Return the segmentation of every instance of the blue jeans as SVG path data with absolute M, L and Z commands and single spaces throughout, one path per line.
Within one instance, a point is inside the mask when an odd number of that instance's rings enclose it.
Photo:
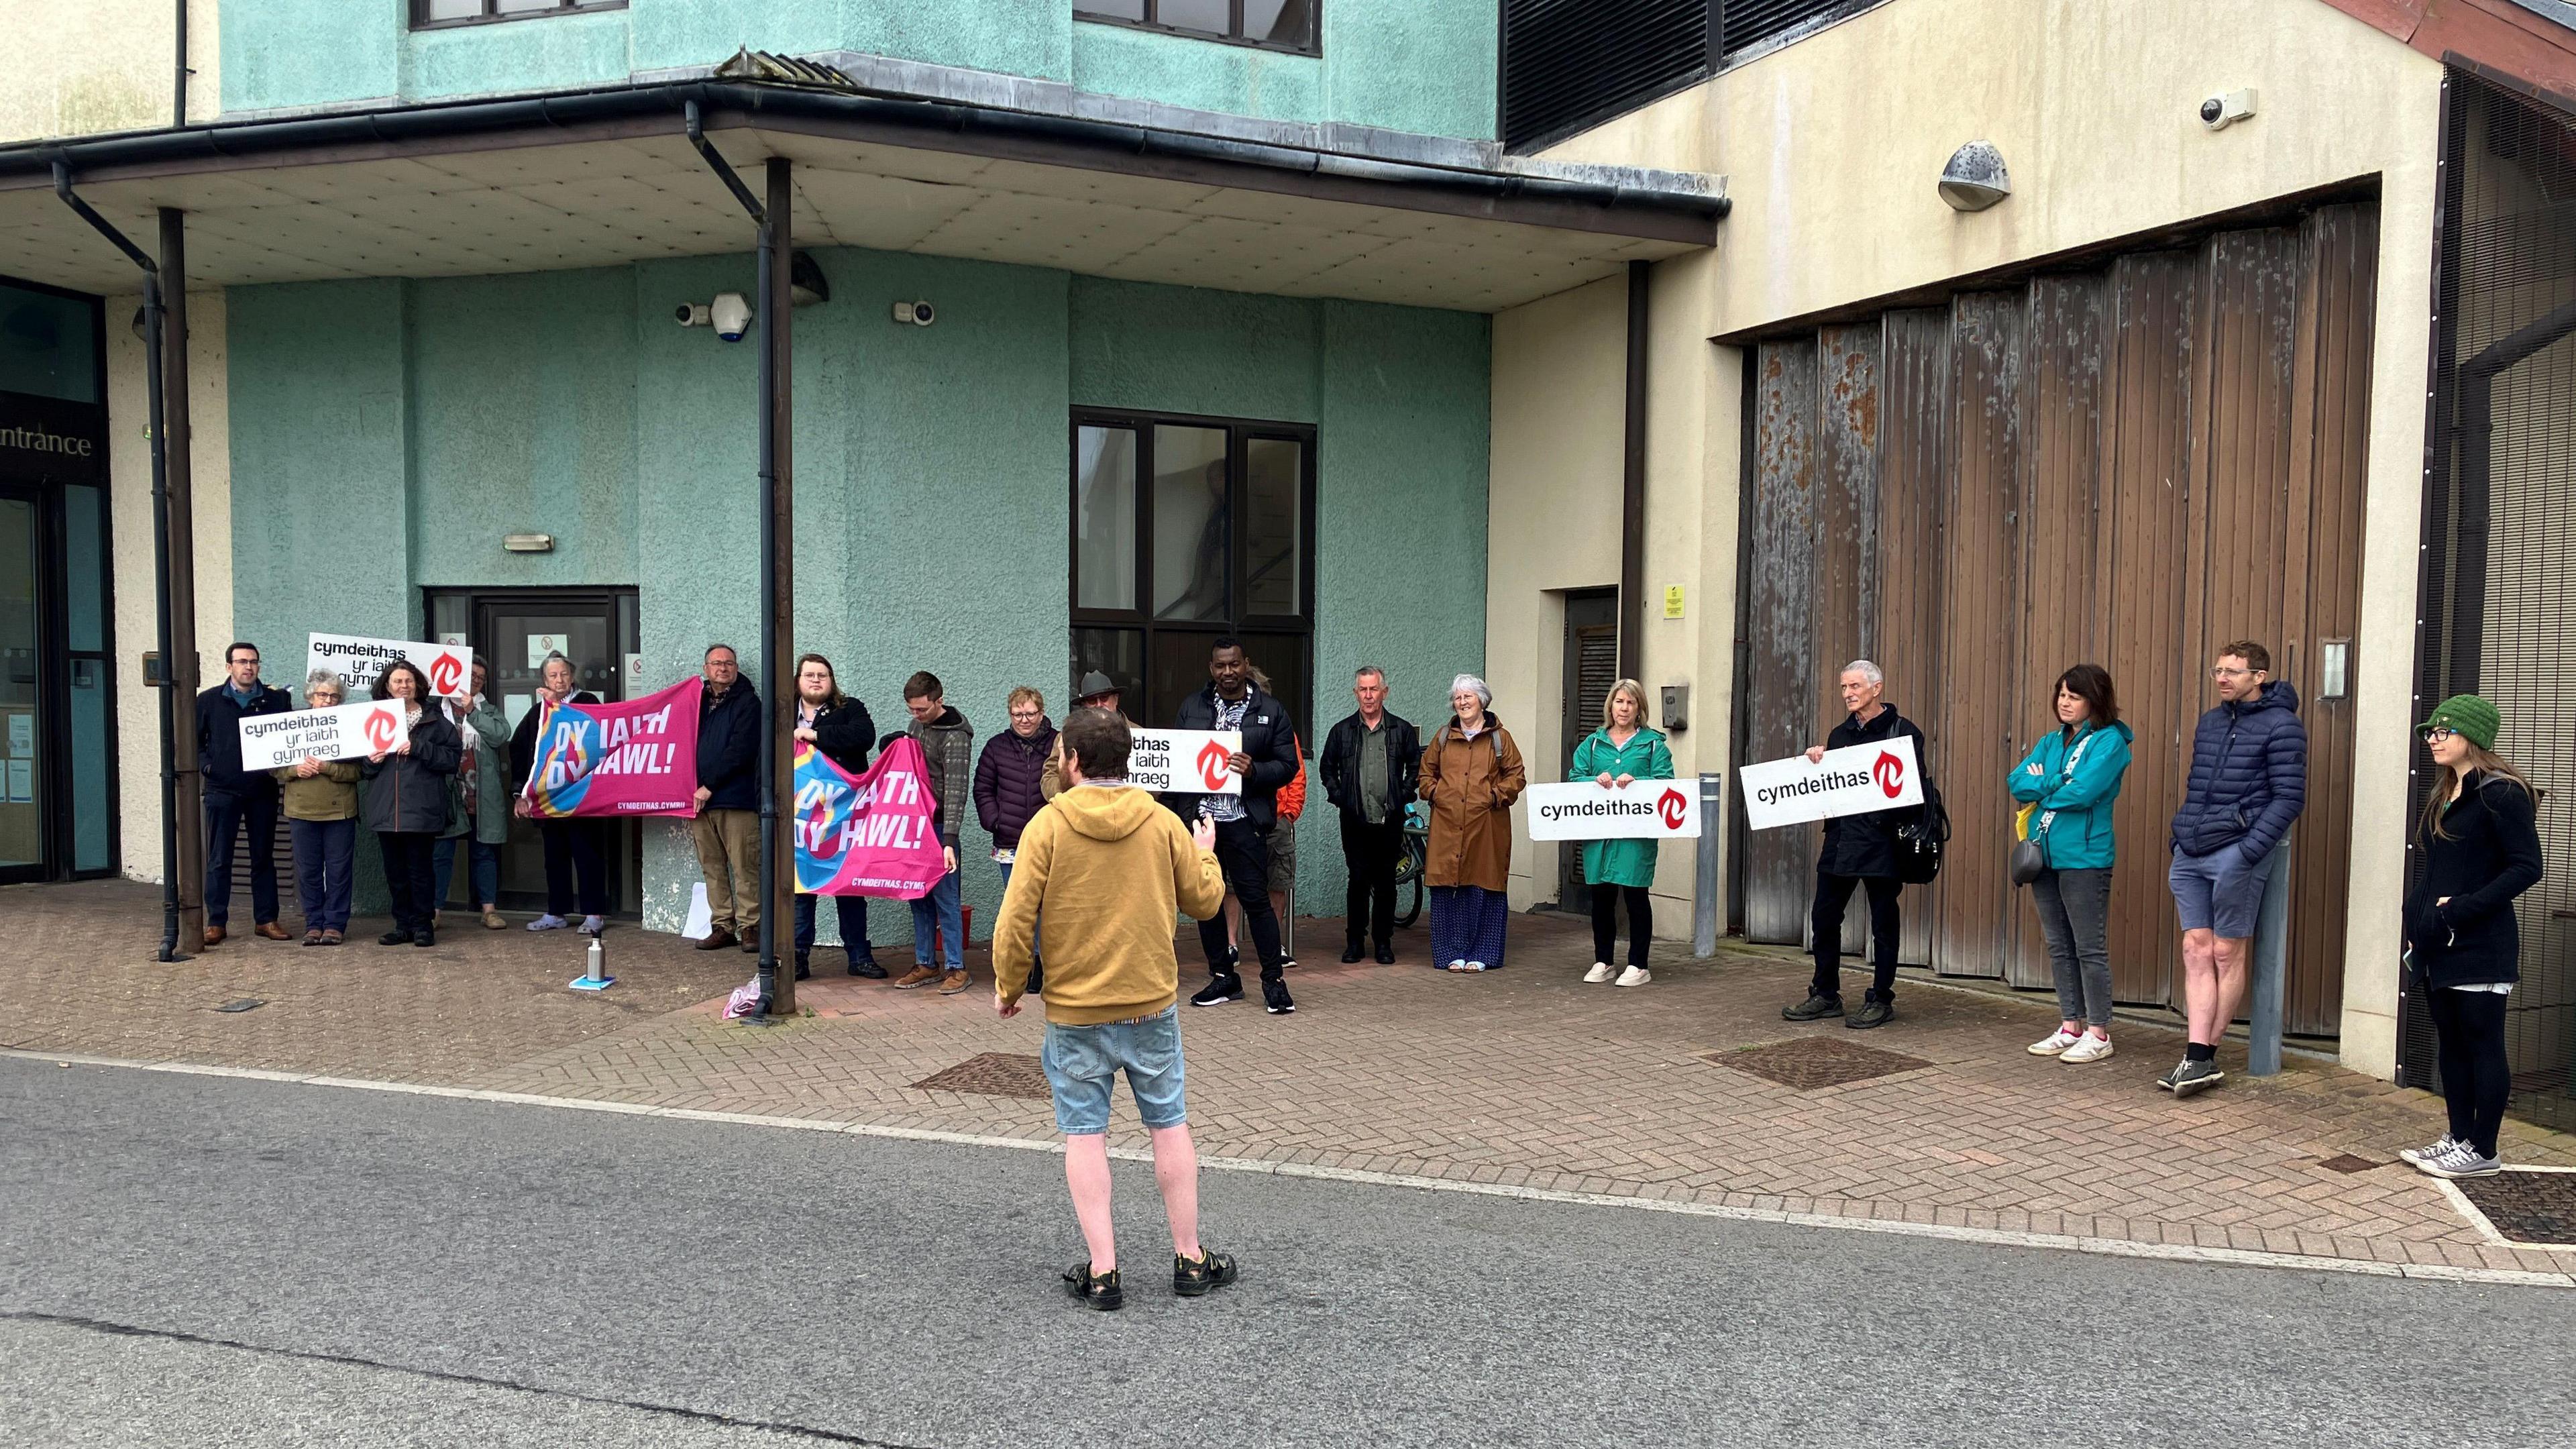
M 496 903 L 500 846 L 464 836 L 441 837 L 433 847 L 433 882 L 435 909 L 443 909 L 448 900 L 457 846 L 461 842 L 468 844 L 469 884 L 474 892 L 467 904 L 475 906 Z
M 963 971 L 963 935 L 959 872 L 951 871 L 942 877 L 928 894 L 909 903 L 914 927 L 916 965 L 927 966 L 932 963 L 934 925 L 942 935 L 943 970 Z
M 867 897 L 857 895 L 833 896 L 843 949 L 852 963 L 874 960 L 868 933 L 867 914 Z M 793 948 L 798 962 L 806 959 L 815 942 L 818 896 L 799 892 L 795 898 Z
M 357 827 L 355 819 L 316 821 L 296 819 L 289 822 L 301 910 L 307 931 L 346 930 L 351 908 L 354 839 Z
M 1145 1125 L 1151 1130 L 1179 1126 L 1186 1120 L 1184 1106 L 1185 1072 L 1176 1003 L 1149 1017 L 1089 1026 L 1047 1023 L 1041 1061 L 1051 1087 L 1059 1131 L 1069 1136 L 1106 1133 L 1115 1078 L 1123 1068 Z
M 278 788 L 264 780 L 240 795 L 207 790 L 202 799 L 208 838 L 203 902 L 208 926 L 227 925 L 231 893 L 233 856 L 237 832 L 247 826 L 254 923 L 267 924 L 278 919 L 279 905 L 273 848 L 280 798 Z

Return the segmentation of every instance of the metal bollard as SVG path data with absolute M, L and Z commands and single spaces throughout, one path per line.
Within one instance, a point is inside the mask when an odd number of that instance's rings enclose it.
M 1698 775 L 1700 830 L 1696 846 L 1693 945 L 1694 958 L 1705 959 L 1714 955 L 1720 932 L 1720 848 L 1724 819 L 1721 807 L 1723 774 L 1705 772 Z
M 2267 878 L 2252 949 L 2248 1003 L 2248 1074 L 2257 1077 L 2275 1076 L 2281 1070 L 2290 882 L 2290 841 L 2285 837 L 2267 861 Z

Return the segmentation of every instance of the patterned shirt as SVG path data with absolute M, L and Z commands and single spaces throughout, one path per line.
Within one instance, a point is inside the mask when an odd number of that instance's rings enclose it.
M 1204 797 L 1203 815 L 1219 823 L 1247 819 L 1248 815 L 1240 794 L 1213 794 Z M 1248 689 L 1241 700 L 1229 702 L 1219 696 L 1216 701 L 1214 730 L 1220 732 L 1239 730 L 1253 693 Z

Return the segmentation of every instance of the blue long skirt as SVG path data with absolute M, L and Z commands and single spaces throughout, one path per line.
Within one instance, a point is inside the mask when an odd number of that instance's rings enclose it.
M 1472 886 L 1430 887 L 1433 965 L 1441 970 L 1458 960 L 1482 962 L 1488 969 L 1499 969 L 1504 963 L 1505 938 L 1509 912 L 1508 893 Z

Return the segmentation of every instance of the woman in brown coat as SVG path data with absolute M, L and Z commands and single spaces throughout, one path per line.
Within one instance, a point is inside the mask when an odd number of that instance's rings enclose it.
M 1431 927 L 1435 966 L 1455 972 L 1481 972 L 1502 966 L 1509 906 L 1507 890 L 1512 838 L 1510 808 L 1527 784 L 1523 761 L 1515 744 L 1490 711 L 1491 689 L 1479 678 L 1461 673 L 1452 684 L 1453 716 L 1427 743 L 1420 770 L 1420 793 L 1429 804 L 1430 826 L 1425 877 L 1431 892 Z

